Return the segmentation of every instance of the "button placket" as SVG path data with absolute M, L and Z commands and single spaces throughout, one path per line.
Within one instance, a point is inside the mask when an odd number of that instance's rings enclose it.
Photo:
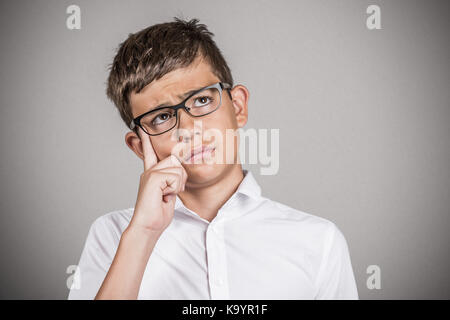
M 223 221 L 219 223 L 216 222 L 210 225 L 207 232 L 207 241 L 208 273 L 211 292 L 211 299 L 228 299 L 228 289 L 226 273 L 226 269 L 225 250 L 223 234 Z

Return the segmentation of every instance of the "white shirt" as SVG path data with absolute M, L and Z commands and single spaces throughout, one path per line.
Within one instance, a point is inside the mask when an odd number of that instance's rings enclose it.
M 236 191 L 221 208 L 214 219 L 209 222 L 184 206 L 180 198 L 176 198 L 174 218 L 158 240 L 148 261 L 139 290 L 138 299 L 310 299 L 359 299 L 346 240 L 335 224 L 325 219 L 289 207 L 261 196 L 261 189 L 250 171 L 244 170 L 244 178 Z M 113 259 L 122 234 L 132 218 L 134 207 L 108 213 L 96 219 L 90 228 L 74 279 L 81 286 L 77 290 L 73 284 L 68 299 L 93 299 L 98 291 Z

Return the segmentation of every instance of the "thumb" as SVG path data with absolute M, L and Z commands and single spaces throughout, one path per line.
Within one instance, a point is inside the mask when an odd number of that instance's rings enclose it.
M 163 196 L 163 198 L 164 202 L 169 203 L 174 203 L 176 198 L 176 194 L 175 194 L 171 193 L 173 194 L 168 194 Z

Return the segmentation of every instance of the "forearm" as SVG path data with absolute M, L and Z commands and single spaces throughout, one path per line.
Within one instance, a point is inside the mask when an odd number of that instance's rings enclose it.
M 155 233 L 136 227 L 130 225 L 123 233 L 113 261 L 105 278 L 95 298 L 96 299 L 137 299 L 138 294 L 143 275 L 149 258 L 158 239 L 161 233 Z

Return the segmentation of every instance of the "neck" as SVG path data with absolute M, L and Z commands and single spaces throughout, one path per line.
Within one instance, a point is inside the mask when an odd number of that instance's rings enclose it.
M 183 192 L 179 193 L 179 197 L 187 208 L 195 212 L 202 218 L 211 222 L 217 214 L 218 211 L 235 192 L 242 181 L 244 176 L 241 164 L 236 164 L 231 167 L 230 170 L 226 170 L 222 176 L 218 178 L 216 182 L 208 186 L 197 188 L 188 188 Z

